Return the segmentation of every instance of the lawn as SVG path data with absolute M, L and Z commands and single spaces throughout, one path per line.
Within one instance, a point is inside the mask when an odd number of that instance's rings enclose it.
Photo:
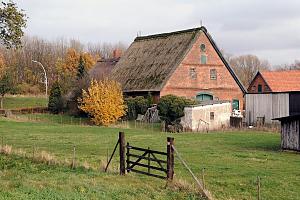
M 256 199 L 256 182 L 257 176 L 261 176 L 261 193 L 262 199 L 283 199 L 287 200 L 300 199 L 300 174 L 299 170 L 300 162 L 300 155 L 292 152 L 282 152 L 279 147 L 280 141 L 280 135 L 275 133 L 256 132 L 252 131 L 199 134 L 192 133 L 172 134 L 161 133 L 153 130 L 109 128 L 105 127 L 85 126 L 27 122 L 14 122 L 0 117 L 0 133 L 5 143 L 9 144 L 16 148 L 21 148 L 31 153 L 34 146 L 39 150 L 43 150 L 53 153 L 59 160 L 72 159 L 72 149 L 75 144 L 78 161 L 82 163 L 86 161 L 92 166 L 99 168 L 101 162 L 107 159 L 107 149 L 111 153 L 116 142 L 119 131 L 124 131 L 128 142 L 133 145 L 142 147 L 165 151 L 166 147 L 166 137 L 171 136 L 175 138 L 175 145 L 177 149 L 197 176 L 201 177 L 201 169 L 205 168 L 205 178 L 207 187 L 217 199 Z M 20 164 L 16 165 L 4 173 L 0 174 L 2 191 L 0 195 L 5 199 L 5 195 L 20 195 L 32 191 L 33 197 L 37 198 L 45 193 L 62 198 L 70 193 L 74 195 L 79 192 L 75 189 L 82 187 L 88 193 L 87 197 L 118 199 L 123 192 L 128 199 L 133 198 L 150 198 L 152 193 L 154 198 L 169 199 L 187 199 L 192 197 L 187 194 L 163 189 L 164 181 L 154 178 L 131 174 L 125 178 L 110 174 L 105 174 L 101 172 L 73 172 L 68 169 L 53 168 L 40 165 L 32 165 L 23 159 Z M 193 183 L 192 179 L 179 160 L 175 158 L 175 178 Z M 10 158 L 2 157 L 3 162 L 9 163 Z M 103 192 L 96 193 L 98 187 L 104 187 Z M 28 173 L 23 165 L 33 169 Z M 117 156 L 113 161 L 113 165 L 117 165 Z M 90 183 L 95 175 L 96 183 Z M 126 184 L 127 178 L 133 185 Z M 15 173 L 21 177 L 17 180 Z M 39 185 L 43 189 L 39 192 Z M 174 196 L 168 196 L 171 192 Z M 129 190 L 135 188 L 133 192 Z
M 4 98 L 3 107 L 5 109 L 13 109 L 24 108 L 39 107 L 43 107 L 47 106 L 48 102 L 47 98 L 43 97 L 38 97 L 20 96 L 8 96 Z

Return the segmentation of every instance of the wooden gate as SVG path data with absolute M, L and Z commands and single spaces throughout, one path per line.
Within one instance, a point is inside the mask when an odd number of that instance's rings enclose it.
M 149 148 L 147 149 L 131 146 L 128 142 L 126 147 L 127 151 L 126 156 L 127 156 L 126 163 L 127 164 L 126 168 L 127 172 L 133 172 L 142 174 L 155 177 L 157 178 L 166 179 L 167 171 L 167 153 L 158 151 L 152 150 Z M 164 176 L 163 175 L 159 175 L 156 173 L 154 173 L 158 171 L 159 172 L 163 172 Z M 159 159 L 158 160 L 158 156 L 162 157 L 164 158 Z
M 163 152 L 139 147 L 133 146 L 128 143 L 125 146 L 125 134 L 122 132 L 120 132 L 118 141 L 115 147 L 112 155 L 107 164 L 105 171 L 106 171 L 109 164 L 115 152 L 118 145 L 119 145 L 120 155 L 120 175 L 125 175 L 126 171 L 128 173 L 133 172 L 150 176 L 163 179 L 173 180 L 174 170 L 174 150 L 173 146 L 174 142 L 174 138 L 168 137 L 167 140 L 167 152 Z

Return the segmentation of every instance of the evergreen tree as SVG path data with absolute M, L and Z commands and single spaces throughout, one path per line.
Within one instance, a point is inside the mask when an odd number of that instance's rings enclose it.
M 0 107 L 2 110 L 3 106 L 3 102 L 5 94 L 6 94 L 13 90 L 13 85 L 11 77 L 7 74 L 5 74 L 1 77 L 0 82 Z
M 50 93 L 49 99 L 48 106 L 49 111 L 54 114 L 57 114 L 62 111 L 63 107 L 63 99 L 62 97 L 60 84 L 57 82 L 55 82 L 51 88 Z
M 77 79 L 80 79 L 84 77 L 86 73 L 85 69 L 85 65 L 84 60 L 82 56 L 80 56 L 79 64 L 77 70 Z

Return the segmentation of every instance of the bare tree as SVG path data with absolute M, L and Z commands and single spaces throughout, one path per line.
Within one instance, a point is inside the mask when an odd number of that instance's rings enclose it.
M 268 70 L 270 69 L 270 65 L 268 61 L 266 60 L 260 60 L 257 56 L 253 55 L 240 55 L 242 56 L 238 56 L 227 58 L 231 66 L 245 87 L 247 88 L 251 82 L 258 70 Z

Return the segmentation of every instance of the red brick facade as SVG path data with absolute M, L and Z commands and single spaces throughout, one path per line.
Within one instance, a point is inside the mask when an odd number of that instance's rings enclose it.
M 214 99 L 225 100 L 239 100 L 239 108 L 243 110 L 243 93 L 235 80 L 228 70 L 205 34 L 202 32 L 195 43 L 193 45 L 191 49 L 181 63 L 168 80 L 165 85 L 160 92 L 160 97 L 168 94 L 172 94 L 180 96 L 184 96 L 190 98 L 196 98 L 197 94 L 204 92 L 211 93 Z M 207 60 L 206 64 L 201 64 L 201 55 L 204 54 L 207 56 Z M 211 77 L 211 69 L 216 70 L 217 75 L 215 79 Z M 203 52 L 200 47 L 201 44 L 205 44 L 205 51 Z
M 270 88 L 269 87 L 265 81 L 260 73 L 258 73 L 251 83 L 248 88 L 248 92 L 251 93 L 260 93 L 271 92 Z

